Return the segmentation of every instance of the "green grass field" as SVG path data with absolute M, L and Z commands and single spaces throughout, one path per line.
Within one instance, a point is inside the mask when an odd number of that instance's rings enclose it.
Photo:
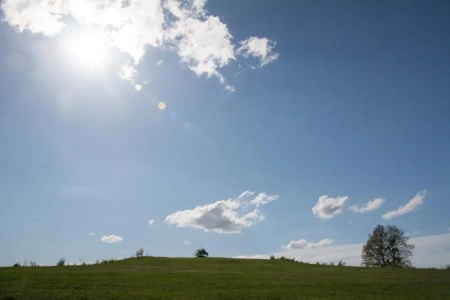
M 109 263 L 84 266 L 0 268 L 0 299 L 152 299 L 339 299 L 430 299 L 437 300 L 450 299 L 450 271 L 444 270 L 356 268 L 352 267 L 320 266 L 277 260 L 250 260 L 211 258 L 159 258 L 148 257 L 137 259 L 130 259 Z

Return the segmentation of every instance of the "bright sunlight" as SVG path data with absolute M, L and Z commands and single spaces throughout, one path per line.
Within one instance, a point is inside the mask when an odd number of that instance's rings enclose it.
M 104 35 L 98 32 L 82 32 L 67 39 L 64 45 L 65 49 L 75 61 L 75 63 L 84 67 L 93 68 L 100 68 L 105 67 L 108 61 L 108 51 L 107 46 L 106 39 Z

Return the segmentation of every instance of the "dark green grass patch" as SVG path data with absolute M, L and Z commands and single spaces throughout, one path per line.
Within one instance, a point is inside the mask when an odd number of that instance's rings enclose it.
M 11 299 L 178 299 L 309 299 L 450 299 L 450 271 L 444 270 L 400 269 L 377 269 L 311 265 L 288 261 L 272 260 L 245 260 L 214 258 L 201 259 L 191 258 L 157 258 L 147 257 L 88 266 L 0 268 L 0 300 Z

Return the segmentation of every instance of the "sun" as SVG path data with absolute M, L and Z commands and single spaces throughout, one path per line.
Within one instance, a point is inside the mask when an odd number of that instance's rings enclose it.
M 69 53 L 75 64 L 85 67 L 92 68 L 99 68 L 104 67 L 107 65 L 109 57 L 108 52 L 108 47 L 106 39 L 104 35 L 98 32 L 81 32 L 72 36 L 66 40 L 64 48 Z

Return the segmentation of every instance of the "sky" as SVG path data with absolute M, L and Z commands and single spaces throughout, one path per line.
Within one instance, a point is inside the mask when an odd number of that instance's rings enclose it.
M 1 4 L 0 43 L 0 266 L 26 261 L 54 265 L 62 256 L 69 262 L 92 262 L 98 258 L 127 258 L 140 248 L 152 256 L 191 257 L 197 247 L 204 247 L 211 256 L 261 258 L 283 255 L 310 262 L 345 262 L 349 265 L 361 265 L 361 248 L 377 224 L 400 226 L 416 247 L 412 261 L 418 267 L 442 267 L 450 263 L 450 18 L 449 1 L 317 1 L 183 0 L 126 0 L 122 1 L 62 0 L 3 0 Z

